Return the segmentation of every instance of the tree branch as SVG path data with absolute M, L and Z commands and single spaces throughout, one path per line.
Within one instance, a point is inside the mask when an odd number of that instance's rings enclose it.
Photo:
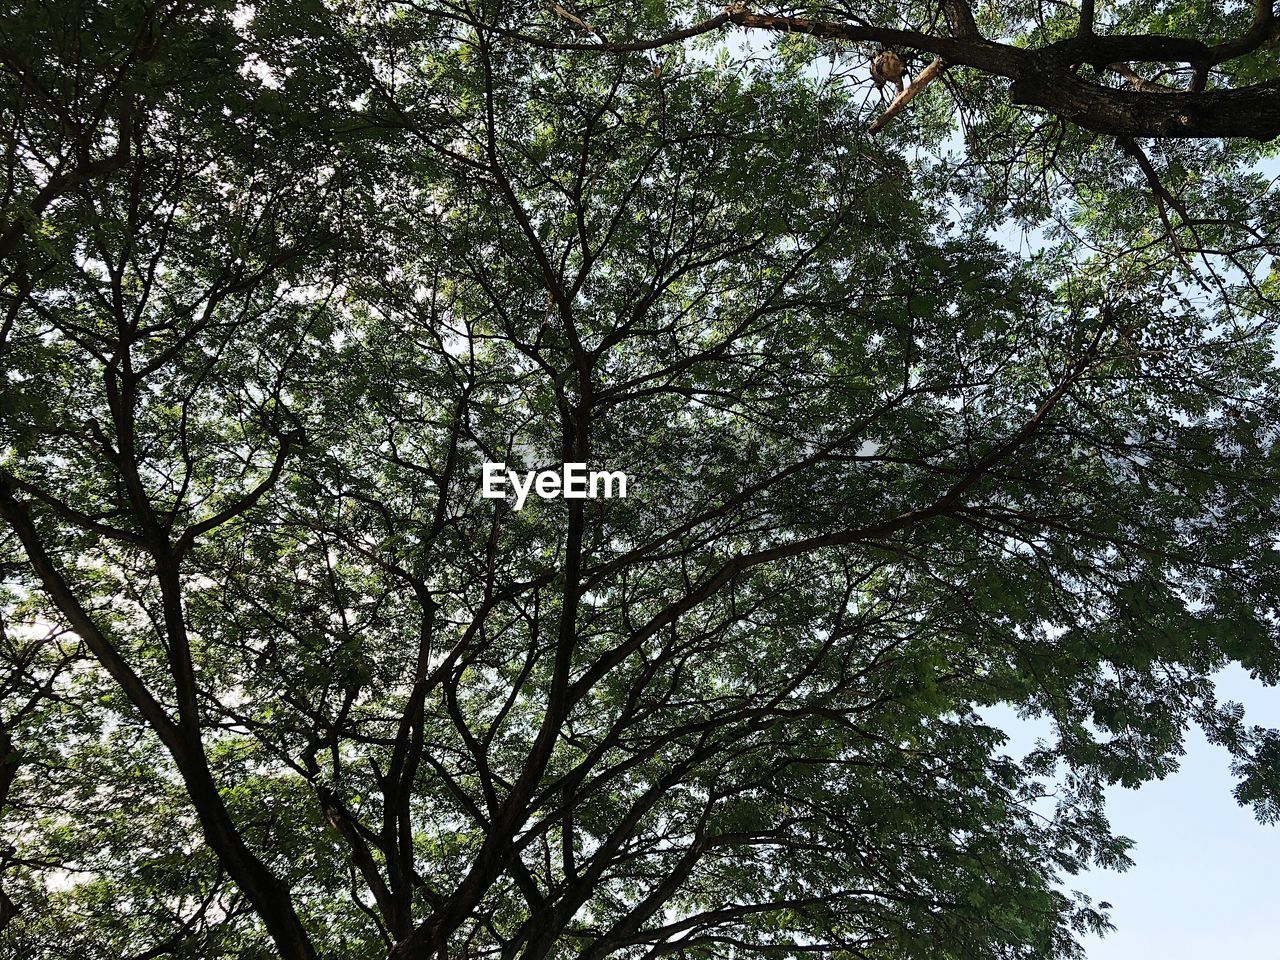
M 619 42 L 564 42 L 486 26 L 492 32 L 546 49 L 608 53 L 658 49 L 732 25 L 747 29 L 803 34 L 832 41 L 863 42 L 930 53 L 952 64 L 1010 79 L 1009 96 L 1014 104 L 1037 107 L 1086 129 L 1117 136 L 1181 138 L 1249 138 L 1264 141 L 1280 136 L 1280 81 L 1272 80 L 1234 89 L 1181 91 L 1177 97 L 1152 96 L 1148 89 L 1118 90 L 1081 79 L 1072 69 L 1076 64 L 1091 63 L 1102 69 L 1116 62 L 1185 62 L 1204 74 L 1209 65 L 1224 62 L 1273 38 L 1276 33 L 1269 0 L 1260 0 L 1253 27 L 1237 41 L 1212 47 L 1197 39 L 1152 34 L 1098 36 L 1090 31 L 1035 50 L 986 39 L 978 34 L 966 5 L 950 0 L 946 7 L 954 36 L 848 22 L 752 13 L 736 5 L 723 14 L 650 40 Z
M 934 80 L 942 73 L 947 65 L 942 58 L 935 58 L 913 81 L 909 87 L 897 95 L 883 114 L 870 124 L 868 128 L 869 132 L 875 133 L 882 129 Z

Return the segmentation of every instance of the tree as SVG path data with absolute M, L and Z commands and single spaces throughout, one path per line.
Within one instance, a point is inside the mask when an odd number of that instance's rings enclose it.
M 981 198 L 969 215 L 1001 221 L 1011 214 L 1027 226 L 1069 219 L 1086 247 L 1136 245 L 1142 257 L 1154 246 L 1182 262 L 1185 273 L 1202 273 L 1195 282 L 1221 286 L 1223 263 L 1235 276 L 1253 276 L 1260 251 L 1275 252 L 1275 193 L 1270 177 L 1259 176 L 1258 160 L 1275 155 L 1271 143 L 1280 131 L 1280 100 L 1274 51 L 1280 27 L 1271 1 L 1162 6 L 1141 0 L 1100 6 L 1089 0 L 1077 5 L 1034 1 L 982 6 L 977 15 L 968 0 L 918 3 L 781 4 L 757 12 L 752 5 L 582 5 L 575 14 L 554 3 L 550 10 L 486 5 L 450 7 L 451 14 L 469 26 L 545 48 L 656 59 L 691 41 L 729 37 L 840 79 L 866 97 L 879 98 L 874 61 L 889 55 L 911 84 L 869 122 L 872 132 L 888 127 L 905 144 L 937 151 L 963 136 L 966 159 L 946 189 L 978 188 Z M 1137 226 L 1156 216 L 1165 236 L 1156 242 Z M 1104 203 L 1091 193 L 1102 184 L 1110 194 Z
M 0 516 L 7 522 L 3 717 L 4 943 L 33 956 L 521 957 L 769 954 L 920 957 L 1065 957 L 1106 912 L 1062 885 L 1086 864 L 1127 862 L 1100 803 L 1103 784 L 1141 782 L 1172 769 L 1187 725 L 1198 722 L 1239 759 L 1242 800 L 1275 817 L 1274 737 L 1214 698 L 1210 673 L 1233 660 L 1276 682 L 1276 388 L 1267 286 L 1226 275 L 1212 298 L 1188 287 L 1185 260 L 1133 251 L 1134 208 L 1101 209 L 1096 224 L 1128 224 L 1115 258 L 1087 258 L 1073 241 L 1024 260 L 991 241 L 980 188 L 971 224 L 953 223 L 954 185 L 867 130 L 855 88 L 814 79 L 804 47 L 759 65 L 674 52 L 664 63 L 535 44 L 478 10 L 267 4 L 182 10 L 53 6 L 6 50 L 9 148 Z M 497 503 L 476 496 L 484 461 L 531 467 L 581 462 L 630 473 L 628 498 Z M 1056 735 L 1021 765 L 982 712 L 996 703 L 1049 717 Z M 137 36 L 161 21 L 143 75 L 103 100 Z M 122 39 L 86 60 L 73 28 L 114 18 Z M 100 153 L 119 163 L 42 200 L 63 162 L 87 171 Z M 103 112 L 103 139 L 76 111 Z
M 756 13 L 748 3 L 732 3 L 713 16 L 656 37 L 613 40 L 566 11 L 560 17 L 594 37 L 571 44 L 526 34 L 523 39 L 564 49 L 627 51 L 656 49 L 728 27 L 810 36 L 838 43 L 865 43 L 938 57 L 941 64 L 960 66 L 1010 81 L 1007 91 L 1010 103 L 1037 107 L 1087 129 L 1123 137 L 1198 138 L 1246 137 L 1268 141 L 1280 135 L 1280 80 L 1276 79 L 1273 50 L 1280 39 L 1280 21 L 1270 0 L 1180 8 L 1176 15 L 1148 2 L 1108 4 L 1106 21 L 1098 18 L 1095 0 L 1082 0 L 1078 9 L 1069 4 L 1017 3 L 983 10 L 978 18 L 969 0 L 940 0 L 936 3 L 853 3 L 781 5 L 777 12 Z M 1155 77 L 1142 75 L 1148 67 L 1158 70 Z

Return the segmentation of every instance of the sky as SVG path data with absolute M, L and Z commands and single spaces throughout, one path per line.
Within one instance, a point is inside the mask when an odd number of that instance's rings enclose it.
M 1234 800 L 1229 755 L 1194 729 L 1187 735 L 1186 752 L 1175 774 L 1133 790 L 1114 786 L 1107 791 L 1107 811 L 1114 832 L 1136 842 L 1128 854 L 1135 864 L 1124 873 L 1096 869 L 1071 879 L 1069 887 L 1111 904 L 1110 916 L 1116 930 L 1102 938 L 1091 936 L 1083 941 L 1088 960 L 1269 960 L 1280 957 L 1280 826 L 1261 824 Z M 1219 699 L 1243 703 L 1246 723 L 1280 728 L 1280 689 L 1264 687 L 1235 664 L 1215 677 Z M 1026 753 L 1046 727 L 1002 711 L 986 717 L 1011 736 L 1004 750 L 1014 757 Z
M 1123 874 L 1099 870 L 1077 878 L 1076 887 L 1112 904 L 1111 917 L 1116 930 L 1103 939 L 1090 938 L 1085 942 L 1088 960 L 1206 960 L 1269 960 L 1280 955 L 1280 826 L 1259 824 L 1251 810 L 1238 806 L 1231 792 L 1235 783 L 1225 749 L 1208 744 L 1197 729 L 1188 736 L 1187 751 L 1176 774 L 1133 790 L 1115 787 L 1108 791 L 1108 811 L 1114 831 L 1136 841 L 1130 855 L 1136 864 Z M 1255 682 L 1237 665 L 1218 675 L 1219 697 L 1244 704 L 1246 722 L 1280 728 L 1280 690 Z

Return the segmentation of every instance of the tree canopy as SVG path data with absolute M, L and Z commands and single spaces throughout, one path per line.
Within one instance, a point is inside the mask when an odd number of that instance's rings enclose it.
M 696 23 L 652 38 L 615 40 L 562 7 L 559 15 L 592 38 L 572 44 L 524 34 L 523 40 L 556 48 L 615 51 L 654 49 L 727 27 L 810 36 L 839 44 L 867 42 L 939 58 L 941 64 L 968 67 L 979 73 L 1006 80 L 1010 103 L 1033 106 L 1090 130 L 1126 137 L 1248 137 L 1265 141 L 1280 136 L 1280 83 L 1274 78 L 1274 49 L 1280 40 L 1280 23 L 1271 0 L 1254 0 L 1252 4 L 1175 6 L 1145 3 L 1106 4 L 1100 15 L 1095 0 L 1072 4 L 1010 3 L 976 8 L 967 0 L 939 0 L 937 4 L 853 3 L 783 5 L 756 13 L 750 3 L 734 3 Z
M 1124 867 L 1130 843 L 1109 828 L 1102 791 L 1167 775 L 1195 724 L 1235 758 L 1238 800 L 1269 822 L 1280 814 L 1280 738 L 1215 696 L 1213 674 L 1236 662 L 1270 685 L 1280 680 L 1276 247 L 1277 23 L 1270 3 L 911 3 L 720 9 L 670 1 L 568 7 L 449 0 L 221 3 L 55 1 L 3 7 L 0 383 L 0 947 L 16 956 L 51 958 L 731 958 L 1069 958 L 1109 917 L 1071 878 L 1091 866 Z M 504 502 L 479 497 L 484 462 L 534 469 L 580 462 L 629 474 L 627 498 Z M 1028 757 L 1009 756 L 993 707 L 1041 718 L 1051 732 Z M 888 49 L 906 65 L 905 99 L 870 71 Z M 933 56 L 943 60 L 927 90 L 911 85 Z

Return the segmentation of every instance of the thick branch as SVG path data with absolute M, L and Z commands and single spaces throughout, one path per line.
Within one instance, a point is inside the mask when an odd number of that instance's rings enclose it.
M 1079 36 L 1093 36 L 1095 32 L 1095 0 L 1082 0 L 1079 26 L 1078 33 Z
M 1158 93 L 1102 88 L 1066 72 L 1048 71 L 1021 76 L 1010 86 L 1010 98 L 1014 103 L 1038 106 L 1078 125 L 1101 133 L 1138 138 L 1218 138 L 1245 137 L 1266 142 L 1280 135 L 1280 81 L 1271 81 L 1244 88 L 1225 91 Z
M 1215 64 L 1222 63 L 1253 51 L 1265 44 L 1276 40 L 1280 35 L 1280 22 L 1276 18 L 1274 12 L 1274 0 L 1255 0 L 1254 18 L 1249 29 L 1236 39 L 1219 44 L 1211 48 L 1211 62 Z
M 960 37 L 980 37 L 979 31 L 976 25 L 969 0 L 943 0 L 943 10 L 953 34 Z
M 1231 90 L 1196 90 L 1154 95 L 1148 89 L 1120 90 L 1086 81 L 1075 74 L 1073 65 L 1087 62 L 1102 68 L 1118 62 L 1183 62 L 1195 66 L 1198 76 L 1205 77 L 1209 66 L 1251 50 L 1277 36 L 1269 0 L 1261 0 L 1252 28 L 1238 40 L 1212 47 L 1197 39 L 1156 35 L 1099 36 L 1088 32 L 1035 51 L 969 34 L 962 12 L 953 24 L 953 37 L 849 22 L 758 14 L 736 7 L 719 16 L 651 40 L 620 43 L 558 42 L 511 32 L 508 36 L 549 49 L 606 52 L 622 52 L 655 49 L 733 25 L 749 29 L 803 34 L 833 41 L 873 43 L 900 50 L 909 49 L 930 53 L 950 63 L 1012 80 L 1008 94 L 1013 103 L 1041 108 L 1086 129 L 1117 136 L 1171 138 L 1248 138 L 1266 141 L 1280 135 L 1280 81 L 1269 81 Z M 947 7 L 949 17 L 958 17 L 953 3 Z

